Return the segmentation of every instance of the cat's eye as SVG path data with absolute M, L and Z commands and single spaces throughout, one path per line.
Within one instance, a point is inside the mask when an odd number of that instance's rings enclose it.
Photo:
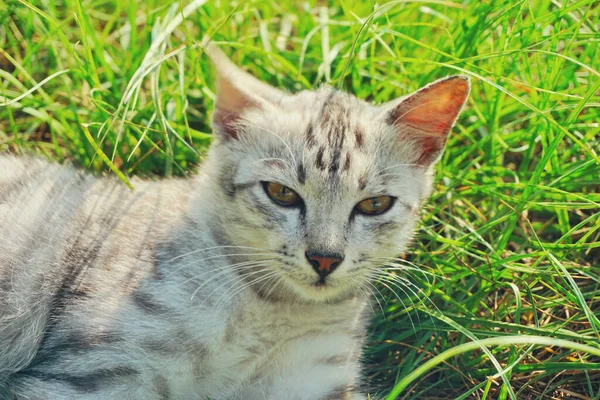
M 395 198 L 391 196 L 379 196 L 366 199 L 360 202 L 356 206 L 356 211 L 361 214 L 372 216 L 382 214 L 389 210 L 393 206 Z
M 269 197 L 277 204 L 286 207 L 290 207 L 297 206 L 301 204 L 302 200 L 298 194 L 290 188 L 275 182 L 262 182 L 264 190 Z

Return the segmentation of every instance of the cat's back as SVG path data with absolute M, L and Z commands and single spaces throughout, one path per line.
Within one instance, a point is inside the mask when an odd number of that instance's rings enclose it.
M 50 327 L 60 321 L 64 315 L 83 301 L 94 303 L 115 303 L 140 281 L 151 263 L 153 247 L 164 231 L 174 224 L 180 212 L 176 205 L 185 204 L 190 185 L 186 180 L 155 182 L 134 180 L 135 190 L 131 190 L 115 178 L 101 178 L 90 175 L 71 167 L 48 162 L 35 158 L 0 155 L 0 392 L 2 376 L 24 367 L 31 361 Z
M 172 180 L 154 181 L 135 179 L 133 190 L 114 177 L 96 177 L 71 166 L 48 162 L 37 158 L 0 155 L 0 271 L 10 257 L 6 254 L 18 252 L 40 253 L 45 244 L 50 252 L 56 253 L 75 238 L 80 240 L 91 239 L 97 244 L 109 238 L 109 234 L 124 234 L 124 228 L 132 231 L 150 227 L 157 218 L 171 219 L 180 212 L 193 188 L 191 180 Z
M 26 254 L 30 259 L 35 252 L 41 258 L 45 246 L 57 242 L 73 219 L 74 213 L 83 203 L 85 193 L 96 183 L 96 178 L 79 173 L 73 168 L 52 163 L 32 157 L 18 157 L 7 155 L 0 155 L 0 271 L 11 265 L 16 266 L 19 262 L 19 254 Z M 51 247 L 45 250 L 52 251 Z
M 5 272 L 6 268 L 18 265 L 20 256 L 32 257 L 34 252 L 39 253 L 47 243 L 53 242 L 65 225 L 65 221 L 70 220 L 72 211 L 86 187 L 92 183 L 92 179 L 77 174 L 73 169 L 44 161 L 36 158 L 0 155 L 0 272 Z
M 0 327 L 0 383 L 3 375 L 23 367 L 32 358 L 39 343 L 51 308 L 52 298 L 60 286 L 62 275 L 57 266 L 65 229 L 70 223 L 77 199 L 84 189 L 80 188 L 91 184 L 91 178 L 80 177 L 73 169 L 46 162 L 37 158 L 0 155 Z
M 7 211 L 7 206 L 19 198 L 27 188 L 32 188 L 42 180 L 46 180 L 51 176 L 57 177 L 57 175 L 74 175 L 74 170 L 57 164 L 50 163 L 41 159 L 33 157 L 21 157 L 5 154 L 0 154 L 0 205 L 4 206 L 0 210 Z

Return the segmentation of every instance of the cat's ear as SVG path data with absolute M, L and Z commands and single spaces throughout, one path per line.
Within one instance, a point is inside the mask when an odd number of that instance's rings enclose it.
M 258 80 L 232 63 L 224 53 L 214 43 L 208 43 L 205 47 L 206 52 L 216 67 L 217 77 L 217 94 L 213 116 L 213 123 L 217 132 L 222 135 L 225 140 L 237 139 L 239 132 L 239 123 L 244 113 L 252 109 L 263 109 L 270 103 L 275 103 L 285 96 L 284 93 Z
M 385 111 L 384 115 L 387 123 L 395 127 L 400 138 L 415 143 L 418 154 L 416 163 L 425 166 L 429 166 L 438 160 L 444 148 L 448 135 L 469 95 L 470 89 L 470 82 L 467 76 L 452 76 L 434 82 L 397 102 Z

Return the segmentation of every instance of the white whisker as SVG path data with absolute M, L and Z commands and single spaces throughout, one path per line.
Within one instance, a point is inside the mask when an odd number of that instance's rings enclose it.
M 231 256 L 247 257 L 252 256 L 277 256 L 276 253 L 232 253 L 230 254 L 220 254 L 207 257 L 199 259 L 193 259 L 166 274 L 165 273 L 165 277 L 168 277 L 181 270 L 181 269 L 189 267 L 194 265 L 198 265 L 203 262 L 208 260 L 221 258 Z
M 297 167 L 297 163 L 291 148 L 287 142 L 273 131 L 264 127 L 259 126 L 252 124 L 250 124 L 246 121 L 245 125 L 249 126 L 254 127 L 267 132 L 271 134 L 280 140 L 285 146 L 291 157 L 291 159 L 293 163 L 292 167 L 294 168 L 294 171 Z M 287 161 L 286 164 L 290 165 Z
M 266 265 L 261 264 L 259 265 L 253 266 L 254 268 L 259 267 L 265 267 L 259 270 L 253 270 L 246 274 L 241 273 L 235 274 L 228 279 L 225 283 L 219 286 L 206 296 L 206 298 L 209 298 L 217 291 L 222 287 L 230 282 L 235 282 L 236 280 L 243 279 L 247 276 L 251 275 L 255 275 L 269 270 L 266 267 Z M 198 292 L 204 285 L 210 281 L 207 281 L 198 287 L 192 294 L 190 299 L 193 299 Z
M 379 279 L 377 281 L 388 289 L 392 293 L 393 293 L 396 298 L 402 305 L 411 323 L 414 332 L 415 331 L 416 333 L 416 329 L 410 312 L 406 305 L 402 299 L 401 296 L 399 296 L 397 292 L 384 282 L 382 281 L 384 280 Z M 376 273 L 373 277 L 382 278 L 385 276 L 378 274 L 380 273 Z M 395 286 L 400 290 L 406 295 L 406 292 L 400 287 L 397 285 L 393 285 Z M 412 300 L 407 296 L 406 296 L 411 302 L 412 304 Z M 414 302 L 413 304 L 413 310 L 414 308 Z
M 215 278 L 223 274 L 227 274 L 229 272 L 235 272 L 242 269 L 250 269 L 267 261 L 272 261 L 276 259 L 264 259 L 262 260 L 247 261 L 234 264 L 230 264 L 206 271 L 204 271 L 200 274 L 195 275 L 189 278 L 182 282 L 184 284 L 197 279 L 203 276 L 210 274 L 212 275 L 211 278 Z
M 199 249 L 183 253 L 168 260 L 165 260 L 165 263 L 169 263 L 178 259 L 183 258 L 187 256 L 201 252 L 212 250 L 221 249 L 237 248 L 242 249 L 248 249 L 264 251 L 273 251 L 268 249 L 248 246 L 225 245 L 221 246 L 214 246 L 206 248 Z

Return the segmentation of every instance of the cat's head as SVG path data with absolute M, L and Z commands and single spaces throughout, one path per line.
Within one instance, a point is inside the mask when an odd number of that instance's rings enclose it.
M 417 221 L 420 206 L 430 193 L 432 168 L 442 153 L 447 137 L 469 95 L 470 85 L 466 77 L 454 76 L 439 80 L 406 97 L 381 105 L 370 104 L 346 93 L 327 87 L 316 90 L 287 94 L 261 82 L 234 66 L 218 48 L 209 47 L 209 54 L 217 66 L 218 86 L 213 122 L 216 139 L 209 158 L 209 173 L 213 174 L 223 227 L 231 244 L 248 248 L 248 253 L 257 252 L 258 256 L 248 256 L 245 272 L 250 282 L 265 294 L 271 293 L 313 301 L 334 301 L 366 290 L 365 283 L 376 275 L 377 269 L 405 250 Z

